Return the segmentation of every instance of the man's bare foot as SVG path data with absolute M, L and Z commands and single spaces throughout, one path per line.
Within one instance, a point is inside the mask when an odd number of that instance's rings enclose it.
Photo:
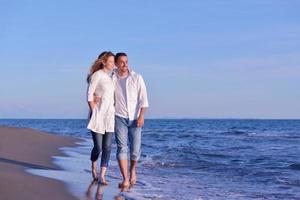
M 126 188 L 130 186 L 128 185 L 130 185 L 128 180 L 125 180 L 121 183 L 119 183 L 119 188 Z
M 132 171 L 130 177 L 130 183 L 131 185 L 135 185 L 137 180 L 135 171 Z
M 120 191 L 123 192 L 128 192 L 129 190 L 129 186 L 121 188 L 120 187 Z
M 119 187 L 121 190 L 121 192 L 125 192 L 128 191 L 130 186 L 129 181 L 125 181 L 124 183 L 124 181 L 121 183 L 119 183 Z

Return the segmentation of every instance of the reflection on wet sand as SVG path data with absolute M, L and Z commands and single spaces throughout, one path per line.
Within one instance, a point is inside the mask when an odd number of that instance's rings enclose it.
M 86 200 L 101 200 L 105 199 L 103 198 L 105 190 L 105 188 L 109 188 L 108 187 L 107 185 L 103 185 L 99 183 L 95 180 L 93 180 L 89 185 L 86 192 Z M 120 194 L 119 194 L 114 197 L 115 200 L 125 200 L 125 198 Z M 121 188 L 121 190 L 120 192 L 128 191 L 129 187 L 125 188 Z M 95 193 L 93 192 L 96 185 L 97 187 L 97 189 Z

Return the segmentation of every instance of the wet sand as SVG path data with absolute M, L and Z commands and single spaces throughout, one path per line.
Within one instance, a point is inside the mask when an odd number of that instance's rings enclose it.
M 52 156 L 65 156 L 58 148 L 63 147 L 74 147 L 79 140 L 75 138 L 59 136 L 48 134 L 35 130 L 27 128 L 20 128 L 0 127 L 0 200 L 15 199 L 48 200 L 52 199 L 71 200 L 78 199 L 69 192 L 63 182 L 57 180 L 29 174 L 25 170 L 30 168 L 52 170 L 59 170 L 60 168 L 52 163 Z

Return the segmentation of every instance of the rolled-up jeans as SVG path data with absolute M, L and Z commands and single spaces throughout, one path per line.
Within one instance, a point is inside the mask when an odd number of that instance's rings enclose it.
M 117 160 L 127 160 L 128 158 L 128 150 L 130 153 L 130 160 L 133 160 L 138 161 L 140 157 L 141 153 L 141 133 L 142 129 L 141 127 L 137 127 L 137 120 L 130 120 L 119 116 L 115 116 L 115 135 L 117 146 L 117 155 L 116 153 Z M 129 143 L 129 149 L 128 146 L 128 141 Z
M 92 131 L 91 132 L 93 140 L 94 146 L 91 152 L 90 160 L 93 162 L 97 160 L 101 152 L 102 152 L 101 157 L 101 167 L 107 167 L 109 162 L 111 151 L 112 138 L 113 132 L 105 132 L 105 134 L 96 133 Z

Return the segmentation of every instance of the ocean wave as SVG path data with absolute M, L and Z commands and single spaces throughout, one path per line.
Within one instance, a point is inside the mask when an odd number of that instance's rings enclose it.
M 293 169 L 294 170 L 300 170 L 300 163 L 295 163 L 290 165 L 289 164 L 289 168 Z
M 229 158 L 233 157 L 233 156 L 225 154 L 218 153 L 220 154 L 216 153 L 204 153 L 200 155 L 208 157 L 221 158 Z
M 246 135 L 249 133 L 245 131 L 235 130 L 230 130 L 228 131 L 222 132 L 222 134 L 229 135 Z
M 169 168 L 186 167 L 186 165 L 184 163 L 178 162 L 167 161 L 160 156 L 146 156 L 141 160 L 141 164 L 146 167 L 154 167 Z

